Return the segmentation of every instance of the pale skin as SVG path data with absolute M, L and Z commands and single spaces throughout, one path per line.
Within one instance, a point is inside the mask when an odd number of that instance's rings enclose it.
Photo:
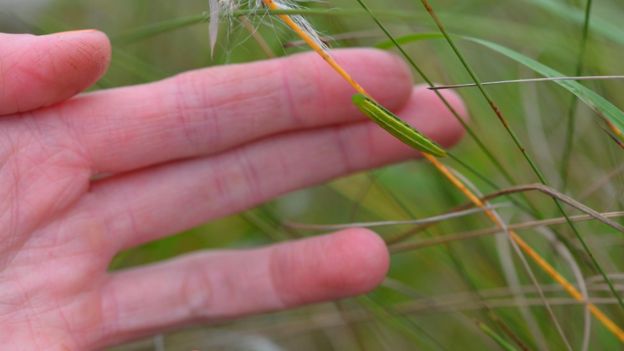
M 202 252 L 146 267 L 111 273 L 106 268 L 115 253 L 262 203 L 278 195 L 353 172 L 404 160 L 417 154 L 363 117 L 349 101 L 354 91 L 312 53 L 277 60 L 191 71 L 157 83 L 83 94 L 105 71 L 110 59 L 110 43 L 104 34 L 92 30 L 42 36 L 0 34 L 0 338 L 4 350 L 86 350 L 97 349 L 194 323 L 229 319 L 361 294 L 375 288 L 388 272 L 389 256 L 381 238 L 365 229 L 353 229 L 309 239 L 242 251 Z M 377 100 L 445 147 L 453 145 L 462 135 L 461 127 L 434 94 L 421 87 L 414 87 L 407 67 L 395 56 L 370 49 L 335 51 L 336 57 Z M 457 97 L 447 92 L 448 100 L 463 114 L 463 106 Z

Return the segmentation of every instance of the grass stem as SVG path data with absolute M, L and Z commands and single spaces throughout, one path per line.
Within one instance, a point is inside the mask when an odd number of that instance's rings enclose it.
M 568 111 L 568 115 L 564 150 L 563 152 L 561 169 L 562 191 L 565 191 L 568 185 L 569 175 L 569 166 L 572 153 L 574 136 L 576 128 L 576 123 L 578 100 L 575 95 L 572 98 Z M 587 0 L 585 8 L 584 21 L 578 56 L 576 71 L 575 75 L 580 76 L 583 72 L 588 38 L 593 0 Z

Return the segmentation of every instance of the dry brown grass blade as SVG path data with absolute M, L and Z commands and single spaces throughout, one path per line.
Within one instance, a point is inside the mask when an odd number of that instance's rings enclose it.
M 455 219 L 489 210 L 505 207 L 505 204 L 497 204 L 493 206 L 489 206 L 484 209 L 477 208 L 455 211 L 451 211 L 434 216 L 413 220 L 376 221 L 372 222 L 358 222 L 334 224 L 317 224 L 301 223 L 288 221 L 284 222 L 284 226 L 294 229 L 316 231 L 323 231 L 338 230 L 361 227 L 370 228 L 386 226 L 403 225 L 411 225 L 434 224 L 453 219 Z
M 378 317 L 361 308 L 351 308 L 346 310 L 340 315 L 335 311 L 317 311 L 310 315 L 301 316 L 301 313 L 294 317 L 292 313 L 285 314 L 284 318 L 276 318 L 276 316 L 266 317 L 256 317 L 248 320 L 247 327 L 241 326 L 240 329 L 244 329 L 254 333 L 268 334 L 278 337 L 291 337 L 295 335 L 307 333 L 322 329 L 343 327 L 348 324 L 357 324 L 378 321 Z M 418 315 L 438 313 L 459 313 L 459 311 L 468 311 L 486 308 L 507 308 L 517 306 L 517 301 L 511 298 L 498 298 L 485 301 L 471 294 L 465 296 L 472 295 L 472 299 L 460 298 L 456 296 L 452 299 L 440 298 L 436 299 L 426 298 L 398 305 L 393 308 L 394 315 Z M 583 304 L 572 298 L 551 297 L 547 299 L 553 306 L 582 306 Z M 615 305 L 619 303 L 613 298 L 596 297 L 598 298 L 591 298 L 589 302 L 596 305 Z M 538 307 L 542 306 L 542 300 L 531 298 L 526 300 L 525 305 Z M 560 288 L 556 289 L 551 286 L 545 286 L 550 291 L 561 292 Z
M 489 194 L 480 199 L 485 203 L 496 198 L 522 192 L 537 191 L 558 199 L 563 202 L 572 207 L 591 216 L 597 220 L 623 233 L 624 233 L 624 226 L 621 225 L 601 215 L 601 213 L 562 193 L 556 190 L 541 184 L 530 184 L 506 188 Z M 436 223 L 427 223 L 418 226 L 395 237 L 387 240 L 388 244 L 397 244 L 430 227 Z M 474 202 L 470 202 L 452 209 L 450 212 L 462 211 L 475 206 Z
M 470 240 L 475 238 L 497 234 L 501 232 L 500 227 L 490 227 L 490 228 L 445 235 L 443 237 L 427 240 L 423 240 L 415 242 L 407 242 L 391 245 L 390 249 L 392 253 L 398 253 L 425 248 L 458 241 Z M 568 223 L 564 217 L 557 217 L 548 219 L 536 221 L 530 221 L 508 225 L 508 229 L 513 230 L 522 230 L 545 226 L 549 226 Z M 585 214 L 568 217 L 575 222 L 589 221 L 596 218 L 593 216 Z M 624 217 L 624 211 L 617 211 L 615 212 L 607 212 L 599 214 L 605 218 L 617 218 Z
M 512 84 L 527 83 L 550 82 L 554 81 L 571 80 L 581 81 L 584 80 L 611 80 L 624 79 L 624 76 L 620 75 L 610 75 L 608 76 L 570 76 L 554 77 L 532 78 L 492 81 L 481 82 L 480 84 L 485 86 L 488 85 L 495 85 Z M 464 84 L 442 85 L 428 88 L 428 89 L 433 90 L 460 89 L 463 88 L 477 87 L 477 84 L 473 83 L 468 83 Z
M 578 210 L 592 216 L 597 220 L 608 226 L 609 226 L 622 233 L 624 233 L 624 226 L 609 219 L 604 217 L 597 211 L 585 205 L 569 196 L 547 186 L 540 184 L 531 184 L 527 185 L 523 185 L 511 187 L 489 195 L 484 198 L 484 200 L 504 195 L 522 192 L 533 191 L 538 191 L 557 199 Z

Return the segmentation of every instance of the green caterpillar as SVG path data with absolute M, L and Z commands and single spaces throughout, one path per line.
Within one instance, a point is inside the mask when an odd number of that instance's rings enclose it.
M 384 129 L 404 143 L 418 150 L 432 155 L 438 157 L 443 157 L 447 156 L 447 152 L 436 143 L 428 138 L 372 99 L 362 94 L 355 94 L 352 98 L 353 103 L 367 116 Z

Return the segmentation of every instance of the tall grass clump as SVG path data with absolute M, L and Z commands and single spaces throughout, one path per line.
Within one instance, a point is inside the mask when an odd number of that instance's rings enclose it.
M 25 16 L 9 25 L 42 33 L 89 25 L 109 32 L 116 52 L 109 74 L 98 85 L 103 88 L 152 81 L 192 68 L 263 59 L 313 49 L 361 95 L 374 99 L 331 55 L 330 47 L 370 46 L 397 52 L 410 64 L 416 78 L 429 86 L 467 131 L 467 139 L 443 159 L 423 151 L 426 162 L 415 161 L 355 175 L 279 198 L 249 211 L 119 254 L 112 269 L 161 260 L 194 250 L 222 247 L 248 247 L 353 226 L 371 226 L 388 242 L 393 260 L 391 272 L 380 288 L 367 296 L 168 334 L 157 339 L 160 350 L 181 350 L 203 346 L 207 349 L 237 349 L 249 337 L 274 350 L 398 350 L 431 349 L 571 350 L 620 349 L 624 343 L 624 262 L 623 189 L 624 71 L 620 62 L 624 54 L 624 32 L 617 24 L 624 12 L 624 4 L 618 1 L 527 0 L 510 2 L 482 0 L 450 1 L 369 0 L 289 3 L 281 1 L 202 1 L 176 2 L 139 0 L 128 2 L 54 0 L 41 15 Z M 471 122 L 465 122 L 441 93 L 451 88 L 462 96 L 470 110 Z M 154 339 L 119 348 L 123 350 L 154 350 Z M 226 237 L 210 235 L 225 229 L 233 235 Z

